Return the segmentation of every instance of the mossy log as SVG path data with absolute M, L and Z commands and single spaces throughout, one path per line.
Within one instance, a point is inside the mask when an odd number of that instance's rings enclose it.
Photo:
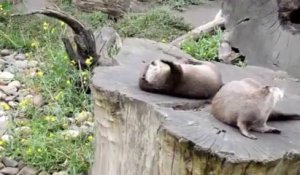
M 270 68 L 274 70 L 285 70 L 291 75 L 300 78 L 300 68 L 299 70 L 300 61 L 299 57 L 300 53 L 299 47 L 300 43 L 300 0 L 224 0 L 222 6 L 222 11 L 225 18 L 225 26 L 228 33 L 230 33 L 228 40 L 232 47 L 237 48 L 241 54 L 245 56 L 248 64 L 262 66 Z
M 148 40 L 128 38 L 123 41 L 123 46 L 120 51 L 115 57 L 119 62 L 118 66 L 95 68 L 91 86 L 94 102 L 95 126 L 96 124 L 95 139 L 96 143 L 95 158 L 91 174 L 96 175 L 102 174 L 109 175 L 237 175 L 245 174 L 250 175 L 300 175 L 300 133 L 299 129 L 300 121 L 293 121 L 269 122 L 269 124 L 283 130 L 281 135 L 255 133 L 259 140 L 252 140 L 242 136 L 237 129 L 222 123 L 215 119 L 210 113 L 210 105 L 200 100 L 191 100 L 141 91 L 138 86 L 138 78 L 145 65 L 155 58 L 176 59 L 180 57 L 191 58 L 176 47 Z M 279 112 L 300 114 L 299 83 L 282 72 L 276 72 L 265 68 L 250 66 L 244 68 L 220 63 L 216 63 L 222 73 L 224 82 L 250 77 L 266 83 L 285 87 L 287 95 L 284 99 L 276 108 Z M 168 52 L 179 56 L 177 57 L 171 56 Z

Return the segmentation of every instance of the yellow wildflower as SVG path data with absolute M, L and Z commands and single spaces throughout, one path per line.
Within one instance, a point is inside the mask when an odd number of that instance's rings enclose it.
M 29 148 L 26 150 L 26 154 L 31 155 L 33 152 L 31 148 Z
M 36 41 L 34 41 L 31 43 L 31 47 L 36 48 L 38 46 L 38 42 Z
M 67 85 L 71 85 L 71 81 L 69 80 L 67 80 L 66 83 Z
M 3 7 L 1 3 L 0 5 L 0 11 L 4 10 L 3 9 Z
M 45 22 L 43 24 L 43 29 L 46 30 L 48 29 L 49 25 L 49 23 Z
M 72 65 L 75 65 L 76 63 L 73 59 L 71 62 Z
M 66 24 L 62 21 L 60 21 L 60 25 L 63 26 Z
M 91 136 L 88 136 L 88 141 L 92 142 L 93 140 L 93 136 L 89 135 Z
M 42 149 L 38 148 L 37 150 L 38 152 L 42 152 Z
M 19 103 L 19 105 L 22 109 L 23 108 L 27 107 L 30 103 L 30 100 L 29 99 L 25 99 L 23 100 Z
M 54 33 L 56 29 L 54 28 L 51 29 L 51 34 L 53 34 Z
M 51 122 L 55 122 L 56 121 L 56 117 L 52 116 L 50 119 Z
M 164 39 L 161 40 L 162 43 L 166 43 L 166 40 Z
M 21 143 L 24 143 L 22 144 L 26 143 L 26 139 L 21 139 Z
M 51 132 L 49 135 L 49 138 L 53 138 L 54 136 L 53 132 L 52 134 Z
M 49 122 L 49 121 L 52 122 L 56 121 L 56 117 L 54 116 L 45 116 L 45 120 Z
M 93 59 L 90 55 L 90 57 L 86 59 L 85 64 L 89 66 L 93 63 L 92 61 Z
M 10 110 L 10 107 L 7 103 L 3 102 L 0 104 L 2 108 L 2 109 L 6 111 Z
M 64 92 L 60 92 L 53 98 L 56 100 L 58 100 L 62 97 L 63 93 Z
M 68 126 L 67 122 L 66 124 L 65 122 L 62 126 L 63 128 L 67 128 Z
M 191 51 L 191 48 L 189 46 L 185 49 L 187 49 L 187 51 Z
M 6 143 L 2 140 L 0 140 L 0 144 L 1 146 L 5 144 Z
M 66 54 L 63 58 L 63 59 L 68 60 L 68 56 Z
M 81 74 L 82 76 L 86 76 L 87 74 L 87 72 L 86 71 L 82 71 Z
M 42 71 L 38 71 L 36 74 L 38 77 L 42 77 L 44 74 Z

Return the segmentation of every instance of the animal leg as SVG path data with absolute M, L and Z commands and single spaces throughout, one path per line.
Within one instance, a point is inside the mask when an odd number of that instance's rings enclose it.
M 280 134 L 281 132 L 282 131 L 278 129 L 267 125 L 265 124 L 262 126 L 254 127 L 253 130 L 258 132 L 265 133 L 269 133 Z
M 256 140 L 257 138 L 257 137 L 253 135 L 248 132 L 248 128 L 247 128 L 246 124 L 239 120 L 237 123 L 237 125 L 242 135 L 251 139 Z

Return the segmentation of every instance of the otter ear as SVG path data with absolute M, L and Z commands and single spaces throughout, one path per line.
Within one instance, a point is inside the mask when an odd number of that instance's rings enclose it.
M 268 92 L 269 94 L 271 90 L 271 86 L 267 86 L 269 85 L 263 87 L 263 92 L 267 94 Z

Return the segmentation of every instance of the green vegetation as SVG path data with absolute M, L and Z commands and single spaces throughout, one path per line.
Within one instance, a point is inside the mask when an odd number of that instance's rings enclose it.
M 132 37 L 147 38 L 158 41 L 170 41 L 183 34 L 190 30 L 192 27 L 184 23 L 183 20 L 176 17 L 172 15 L 169 9 L 165 7 L 156 8 L 146 13 L 136 14 L 129 14 L 125 16 L 122 20 L 115 24 L 115 28 L 117 29 L 121 36 L 126 37 Z
M 18 75 L 18 80 L 25 84 L 30 92 L 36 94 L 41 94 L 47 105 L 40 107 L 35 107 L 30 101 L 24 100 L 20 102 L 18 108 L 12 114 L 17 119 L 10 121 L 10 128 L 14 137 L 11 142 L 5 142 L 0 139 L 0 144 L 4 149 L 1 155 L 23 160 L 27 164 L 31 165 L 40 170 L 44 170 L 48 172 L 56 172 L 62 170 L 67 170 L 69 174 L 77 174 L 86 172 L 89 168 L 93 159 L 93 135 L 86 133 L 81 133 L 76 139 L 62 134 L 70 125 L 70 121 L 76 114 L 83 115 L 92 110 L 91 96 L 85 93 L 87 90 L 74 85 L 78 83 L 80 77 L 81 83 L 88 84 L 89 76 L 90 72 L 77 70 L 72 62 L 68 58 L 60 38 L 67 35 L 70 30 L 65 24 L 49 18 L 40 18 L 33 16 L 13 17 L 9 17 L 10 9 L 9 3 L 1 6 L 0 15 L 0 49 L 5 48 L 14 49 L 26 53 L 27 59 L 37 61 L 41 63 L 36 72 L 27 72 L 26 74 Z M 115 24 L 108 20 L 107 16 L 99 12 L 89 13 L 80 12 L 70 7 L 65 7 L 66 11 L 78 18 L 93 29 L 106 25 L 110 25 L 116 28 L 123 37 L 140 37 L 152 39 L 159 41 L 163 40 L 167 42 L 191 29 L 185 24 L 170 14 L 166 8 L 158 8 L 142 14 L 129 14 L 122 20 Z M 115 54 L 116 50 L 113 47 L 108 53 Z M 5 103 L 7 111 L 10 107 Z
M 204 2 L 206 0 L 169 0 L 168 3 L 173 7 L 176 9 L 181 10 L 184 6 L 191 5 L 198 5 Z
M 182 43 L 181 48 L 187 53 L 193 56 L 194 58 L 204 60 L 212 61 L 216 61 L 216 60 L 218 56 L 218 49 L 221 37 L 222 37 L 222 32 L 220 28 L 218 28 L 212 33 L 214 34 L 203 34 L 199 39 L 195 41 L 196 40 L 191 39 Z
M 25 84 L 31 92 L 42 95 L 48 104 L 42 107 L 34 107 L 29 101 L 25 100 L 20 102 L 16 112 L 18 119 L 11 122 L 10 125 L 14 135 L 12 142 L 6 143 L 0 142 L 5 149 L 2 153 L 6 156 L 10 156 L 14 158 L 20 158 L 26 163 L 32 165 L 37 168 L 51 172 L 62 170 L 68 170 L 69 174 L 77 174 L 87 171 L 92 160 L 93 151 L 93 136 L 88 134 L 82 134 L 75 139 L 67 136 L 63 136 L 62 132 L 69 126 L 68 117 L 72 117 L 77 113 L 84 114 L 92 109 L 90 95 L 85 93 L 86 89 L 79 88 L 74 85 L 81 75 L 84 84 L 88 84 L 89 72 L 77 70 L 67 57 L 62 43 L 59 38 L 67 33 L 67 25 L 48 18 L 42 19 L 32 17 L 26 17 L 6 18 L 6 26 L 0 28 L 0 37 L 5 39 L 0 40 L 0 47 L 16 49 L 25 52 L 28 58 L 42 63 L 32 79 L 30 76 L 32 72 L 27 75 L 19 76 L 19 80 Z M 30 131 L 22 132 L 16 129 L 21 127 L 30 128 Z M 9 12 L 4 9 L 2 12 L 2 17 L 4 11 L 6 17 Z M 23 25 L 25 19 L 27 25 Z M 20 114 L 22 118 L 19 120 Z

